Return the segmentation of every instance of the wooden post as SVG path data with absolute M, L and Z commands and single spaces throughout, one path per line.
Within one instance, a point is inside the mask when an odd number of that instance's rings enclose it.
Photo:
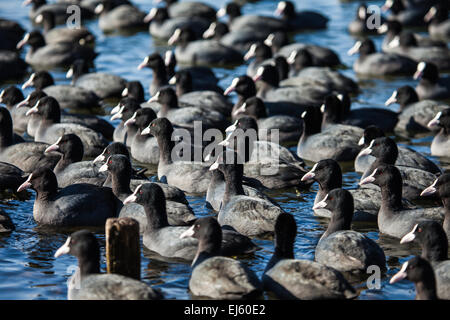
M 114 273 L 140 280 L 140 265 L 141 267 L 139 224 L 135 219 L 125 217 L 121 218 L 111 218 L 107 219 L 105 227 L 106 243 L 107 273 Z

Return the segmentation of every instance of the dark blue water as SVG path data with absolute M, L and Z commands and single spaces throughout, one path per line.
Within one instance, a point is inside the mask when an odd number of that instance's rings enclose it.
M 0 299 L 66 299 L 66 281 L 74 271 L 77 263 L 73 256 L 63 256 L 57 259 L 53 257 L 54 253 L 64 242 L 68 234 L 45 229 L 36 225 L 32 216 L 34 193 L 29 201 L 21 201 L 4 199 L 0 200 L 0 207 L 8 212 L 16 226 L 16 230 L 11 234 L 0 236 Z M 100 31 L 96 20 L 88 23 L 87 27 L 96 35 L 96 51 L 100 54 L 95 62 L 97 71 L 113 73 L 130 80 L 140 80 L 146 89 L 151 81 L 151 70 L 145 69 L 140 71 L 136 68 L 145 56 L 155 51 L 164 53 L 167 47 L 157 47 L 148 32 L 141 32 L 131 36 L 113 35 L 105 35 Z M 298 9 L 316 9 L 326 14 L 331 20 L 327 30 L 311 33 L 299 34 L 294 38 L 298 42 L 306 42 L 329 47 L 336 51 L 347 68 L 342 70 L 344 74 L 358 81 L 351 67 L 356 57 L 348 57 L 346 53 L 356 40 L 347 33 L 347 25 L 353 19 L 357 6 L 356 2 L 342 3 L 337 0 L 318 0 L 310 1 L 294 0 Z M 412 245 L 408 246 L 400 245 L 398 239 L 380 237 L 375 225 L 355 225 L 355 229 L 366 234 L 382 246 L 388 258 L 388 272 L 382 276 L 381 288 L 369 290 L 364 281 L 353 283 L 360 292 L 359 299 L 413 299 L 415 294 L 413 285 L 404 281 L 390 286 L 389 279 L 396 271 L 400 265 L 412 255 L 420 252 L 419 247 Z M 319 238 L 326 228 L 326 220 L 315 217 L 311 210 L 317 186 L 314 186 L 311 191 L 300 194 L 294 188 L 270 193 L 282 206 L 285 210 L 295 216 L 298 226 L 298 231 L 295 245 L 296 257 L 303 259 L 313 259 L 315 247 Z M 178 299 L 189 299 L 188 284 L 190 269 L 188 264 L 162 262 L 152 258 L 151 253 L 143 249 L 142 262 L 142 277 L 144 281 L 163 290 L 167 298 Z M 394 89 L 406 84 L 415 85 L 415 81 L 409 78 L 398 78 L 392 81 L 370 80 L 359 80 L 362 92 L 353 102 L 352 108 L 377 107 L 383 108 L 385 100 L 391 96 Z M 28 30 L 32 30 L 28 14 L 28 8 L 21 8 L 19 0 L 0 1 L 0 16 L 17 21 Z M 260 276 L 273 251 L 272 241 L 254 240 L 262 249 L 245 262 Z M 244 13 L 272 15 L 278 1 L 260 1 L 246 4 L 243 9 Z M 428 156 L 443 167 L 448 168 L 448 164 L 440 163 L 438 159 L 431 157 L 429 147 L 432 137 L 409 140 L 400 140 L 401 144 L 408 145 Z M 246 73 L 246 64 L 232 70 L 215 69 L 216 74 L 220 77 L 222 87 L 226 87 L 231 83 L 232 77 Z M 212 213 L 204 206 L 204 197 L 188 197 L 189 202 L 198 216 L 204 216 Z M 355 187 L 360 175 L 347 171 L 344 175 L 344 187 Z M 51 72 L 57 83 L 67 83 L 64 70 Z M 104 251 L 104 235 L 102 230 L 95 230 L 102 246 L 102 269 L 105 270 Z M 152 8 L 151 0 L 133 0 L 145 12 Z M 222 6 L 226 1 L 221 0 L 202 0 L 216 7 Z M 381 37 L 374 37 L 377 47 L 381 47 Z M 366 1 L 371 4 L 382 5 L 384 1 Z

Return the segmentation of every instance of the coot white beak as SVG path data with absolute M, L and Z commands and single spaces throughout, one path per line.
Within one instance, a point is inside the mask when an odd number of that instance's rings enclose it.
M 145 16 L 143 20 L 145 22 L 143 23 L 148 23 L 152 21 L 155 16 L 157 12 L 157 8 L 152 8 L 149 13 Z
M 351 56 L 359 52 L 360 46 L 361 48 L 362 43 L 361 41 L 357 41 L 352 48 L 347 51 L 349 52 L 347 52 L 349 56 Z
M 243 103 L 242 106 L 237 109 L 233 112 L 234 117 L 235 116 L 241 113 L 245 113 L 247 105 L 245 104 L 247 103 Z
M 269 34 L 267 38 L 264 40 L 264 44 L 265 44 L 270 47 L 273 45 L 273 40 L 275 36 L 274 34 Z
M 55 258 L 57 258 L 62 255 L 67 254 L 70 252 L 70 245 L 71 237 L 69 236 L 64 244 L 58 249 L 54 255 Z
M 428 187 L 421 192 L 420 196 L 426 196 L 434 194 L 437 190 L 435 186 L 438 180 L 437 178 L 433 183 L 433 184 Z
M 398 93 L 397 90 L 395 90 L 389 99 L 386 100 L 385 105 L 386 106 L 388 106 L 392 104 L 397 102 L 397 97 Z
M 421 77 L 422 77 L 424 69 L 425 69 L 426 65 L 426 63 L 422 61 L 418 64 L 417 69 L 413 76 L 413 79 L 416 80 L 420 78 Z
M 146 127 L 143 131 L 142 129 L 141 135 L 145 135 L 150 134 L 150 126 Z
M 386 0 L 385 4 L 381 7 L 382 11 L 385 12 L 391 8 L 393 4 L 393 0 Z
M 406 243 L 411 242 L 415 239 L 415 232 L 418 226 L 418 224 L 417 224 L 413 227 L 412 231 L 407 234 L 403 237 L 402 238 L 400 242 L 402 244 Z
M 301 179 L 301 181 L 306 181 L 314 178 L 315 176 L 315 169 L 316 169 L 318 164 L 316 163 L 309 172 L 306 173 Z
M 137 198 L 137 196 L 136 196 L 142 186 L 142 184 L 138 186 L 134 192 L 134 193 L 127 197 L 123 202 L 123 204 L 127 204 L 136 202 Z
M 442 114 L 442 112 L 438 112 L 435 117 L 431 120 L 429 122 L 427 125 L 429 128 L 432 128 L 438 125 L 439 125 L 440 121 L 441 120 L 439 120 Z
M 104 172 L 108 171 L 108 167 L 107 162 L 105 163 L 100 167 L 98 171 L 100 172 Z
M 160 96 L 160 92 L 158 91 L 153 97 L 148 100 L 148 103 L 154 102 L 158 102 L 159 96 Z
M 202 37 L 205 39 L 207 39 L 213 37 L 215 35 L 216 23 L 214 22 L 212 22 L 207 30 L 203 33 Z
M 27 98 L 16 105 L 16 108 L 19 108 L 25 105 L 27 105 L 31 97 L 31 95 L 28 95 Z
M 31 0 L 24 0 L 21 5 L 23 7 L 30 5 L 33 1 Z
M 256 52 L 256 48 L 257 46 L 256 44 L 252 44 L 250 48 L 244 56 L 244 60 L 247 61 L 255 56 Z
M 17 190 L 17 192 L 20 192 L 26 189 L 28 189 L 32 187 L 32 184 L 30 183 L 32 176 L 32 175 L 31 173 L 27 180 L 20 185 Z
M 171 77 L 168 83 L 171 85 L 175 85 L 177 83 L 176 76 L 172 76 L 174 77 Z
M 437 12 L 436 6 L 435 8 L 434 6 L 430 8 L 430 9 L 424 17 L 424 21 L 427 22 L 431 21 L 435 16 Z
M 168 66 L 169 66 L 172 60 L 173 56 L 173 51 L 169 50 L 168 49 L 165 53 L 165 65 Z
M 399 36 L 395 36 L 391 42 L 389 42 L 388 47 L 392 49 L 393 48 L 399 47 L 400 45 L 400 38 Z
M 43 20 L 43 16 L 44 15 L 40 14 L 35 18 L 35 23 L 40 24 Z
M 379 27 L 377 31 L 378 34 L 383 34 L 387 32 L 388 30 L 388 25 L 385 23 Z
M 102 13 L 104 9 L 104 5 L 101 3 L 97 5 L 94 10 L 94 13 L 97 14 L 97 15 Z
M 392 284 L 402 280 L 406 278 L 407 276 L 406 270 L 408 266 L 408 262 L 405 262 L 402 267 L 400 271 L 397 273 L 390 279 L 389 283 Z
M 320 108 L 321 113 L 325 113 L 326 106 L 324 105 L 326 104 L 322 104 Z
M 33 73 L 30 77 L 22 86 L 22 90 L 24 90 L 24 89 L 33 85 L 33 82 L 35 77 L 35 73 Z
M 261 79 L 264 72 L 264 67 L 262 66 L 260 67 L 259 67 L 256 74 L 253 78 L 254 83 L 255 82 Z
M 317 203 L 313 206 L 313 210 L 321 209 L 326 207 L 327 203 L 326 201 L 328 197 L 328 193 L 321 201 Z
M 238 120 L 237 120 L 234 122 L 235 123 L 225 129 L 225 131 L 226 133 L 233 132 L 235 129 L 236 131 Z
M 228 95 L 235 90 L 237 85 L 239 81 L 239 79 L 238 78 L 234 78 L 230 86 L 224 91 L 224 95 L 226 96 Z
M 128 88 L 127 87 L 125 88 L 124 89 L 121 94 L 123 96 L 121 97 L 126 97 L 128 94 Z
M 73 67 L 72 67 L 67 71 L 66 76 L 66 78 L 69 79 L 73 77 Z
M 120 110 L 111 117 L 111 120 L 120 119 L 121 119 L 123 115 L 122 113 L 125 107 L 123 106 L 121 106 Z
M 359 186 L 371 183 L 375 181 L 375 177 L 374 177 L 377 171 L 377 168 L 376 168 L 371 175 L 365 178 L 361 181 L 360 181 L 359 185 L 361 185 Z
M 288 64 L 293 64 L 295 61 L 295 59 L 298 53 L 295 49 L 294 51 L 291 52 L 287 60 Z
M 362 156 L 366 155 L 370 155 L 372 151 L 373 143 L 374 145 L 374 140 L 372 140 L 368 147 L 362 150 L 359 155 Z
M 168 45 L 172 45 L 176 43 L 178 40 L 181 34 L 181 29 L 179 28 L 177 28 L 173 34 L 169 39 L 168 41 Z
M 104 152 L 106 151 L 103 151 L 103 153 L 96 157 L 93 161 L 93 163 L 102 162 L 106 159 L 105 158 Z
M 216 16 L 218 18 L 220 18 L 226 15 L 226 10 L 225 8 L 221 8 L 217 11 Z
M 276 9 L 274 13 L 277 17 L 278 16 L 282 15 L 286 7 L 286 2 L 284 1 L 280 1 L 282 2 L 279 2 Z
M 194 229 L 195 225 L 192 225 L 191 227 L 182 233 L 179 237 L 181 239 L 189 237 L 192 237 L 195 233 Z
M 26 44 L 29 39 L 30 35 L 28 32 L 27 34 L 25 34 L 24 38 L 17 43 L 16 48 L 16 49 L 20 49 Z
M 138 65 L 137 69 L 140 70 L 146 67 L 147 64 L 149 60 L 149 59 L 148 55 L 147 57 L 145 57 L 143 61 Z
M 121 107 L 120 102 L 118 105 L 111 110 L 110 114 L 112 115 L 118 113 L 120 111 Z
M 365 140 L 364 136 L 362 136 L 359 141 L 358 144 L 359 145 L 364 145 L 365 141 Z
M 59 142 L 61 141 L 62 137 L 60 137 L 55 143 L 51 145 L 47 148 L 45 149 L 44 153 L 48 153 L 54 151 L 58 151 L 59 149 Z
M 39 110 L 38 109 L 39 103 L 40 105 L 40 99 L 35 105 L 35 106 L 31 108 L 31 109 L 27 111 L 25 115 L 28 116 L 31 114 L 36 113 L 38 113 Z
M 129 126 L 136 123 L 136 119 L 137 113 L 136 111 L 131 118 L 127 120 L 124 124 L 125 126 Z

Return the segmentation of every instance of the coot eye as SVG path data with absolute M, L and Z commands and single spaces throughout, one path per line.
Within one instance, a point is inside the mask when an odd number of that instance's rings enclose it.
M 419 233 L 423 231 L 422 230 L 421 228 L 418 228 L 418 231 Z

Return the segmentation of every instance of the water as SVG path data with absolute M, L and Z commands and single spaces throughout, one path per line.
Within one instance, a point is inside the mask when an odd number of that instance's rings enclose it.
M 56 259 L 52 256 L 64 242 L 70 231 L 49 230 L 38 226 L 31 217 L 35 194 L 30 194 L 30 199 L 26 201 L 10 200 L 6 199 L 0 200 L 0 207 L 9 213 L 17 229 L 9 235 L 0 235 L 0 299 L 65 299 L 67 290 L 66 282 L 75 269 L 77 262 L 73 256 L 66 255 Z M 142 32 L 129 36 L 117 35 L 104 35 L 98 27 L 98 20 L 88 22 L 87 27 L 96 35 L 96 51 L 100 54 L 95 62 L 97 71 L 113 73 L 130 80 L 140 80 L 147 91 L 151 80 L 151 70 L 145 69 L 140 71 L 136 68 L 145 56 L 155 51 L 162 53 L 168 48 L 155 45 L 147 32 Z M 326 14 L 331 19 L 327 30 L 296 35 L 294 40 L 330 47 L 338 53 L 342 61 L 347 67 L 340 71 L 358 81 L 351 67 L 356 57 L 349 57 L 346 53 L 356 40 L 347 33 L 347 26 L 354 16 L 358 2 L 342 3 L 337 0 L 322 0 L 308 1 L 294 0 L 298 9 L 316 9 Z M 420 253 L 420 249 L 415 245 L 400 245 L 399 240 L 380 236 L 375 225 L 354 225 L 355 229 L 366 234 L 382 246 L 387 256 L 388 270 L 381 278 L 381 288 L 369 290 L 364 281 L 353 283 L 360 293 L 359 299 L 413 299 L 415 295 L 414 286 L 408 282 L 401 282 L 390 286 L 389 280 L 403 262 L 409 259 L 411 255 Z M 295 246 L 296 258 L 313 259 L 315 247 L 321 235 L 325 230 L 327 221 L 314 216 L 311 209 L 317 188 L 315 184 L 310 191 L 299 194 L 293 189 L 269 192 L 286 211 L 294 215 L 299 226 Z M 162 289 L 168 299 L 189 299 L 188 285 L 190 268 L 187 264 L 157 261 L 147 250 L 143 249 L 141 265 L 143 280 L 151 285 Z M 415 81 L 409 78 L 397 78 L 393 80 L 372 80 L 360 79 L 361 94 L 354 98 L 352 108 L 377 107 L 383 108 L 385 100 L 399 87 L 406 84 L 415 86 Z M 21 0 L 0 1 L 0 16 L 18 21 L 27 31 L 32 29 L 28 14 L 28 8 L 21 8 Z M 260 276 L 273 251 L 273 242 L 268 240 L 254 240 L 262 248 L 252 256 L 243 260 Z M 429 146 L 433 137 L 425 137 L 411 140 L 397 139 L 403 145 L 407 145 L 423 153 L 442 167 L 448 168 L 448 164 L 440 162 L 437 158 L 431 157 Z M 277 6 L 277 1 L 261 1 L 254 3 L 248 3 L 243 8 L 243 14 L 253 14 L 271 15 Z M 233 77 L 246 73 L 246 64 L 232 70 L 222 69 L 214 70 L 221 80 L 220 85 L 225 88 L 231 83 Z M 205 206 L 204 197 L 187 197 L 197 216 L 213 214 Z M 344 177 L 344 187 L 355 187 L 359 178 L 359 173 L 345 172 Z M 100 241 L 102 249 L 102 271 L 106 269 L 104 254 L 104 230 L 93 230 Z M 150 0 L 133 0 L 141 10 L 148 11 L 153 7 Z M 57 83 L 67 83 L 65 71 L 51 71 Z M 202 0 L 216 7 L 222 6 L 226 0 Z M 382 37 L 373 37 L 378 48 L 381 46 Z M 384 1 L 369 1 L 370 4 L 382 5 Z M 32 90 L 26 89 L 25 96 Z M 2 83 L 1 89 L 7 85 Z M 111 100 L 109 107 L 115 102 Z

